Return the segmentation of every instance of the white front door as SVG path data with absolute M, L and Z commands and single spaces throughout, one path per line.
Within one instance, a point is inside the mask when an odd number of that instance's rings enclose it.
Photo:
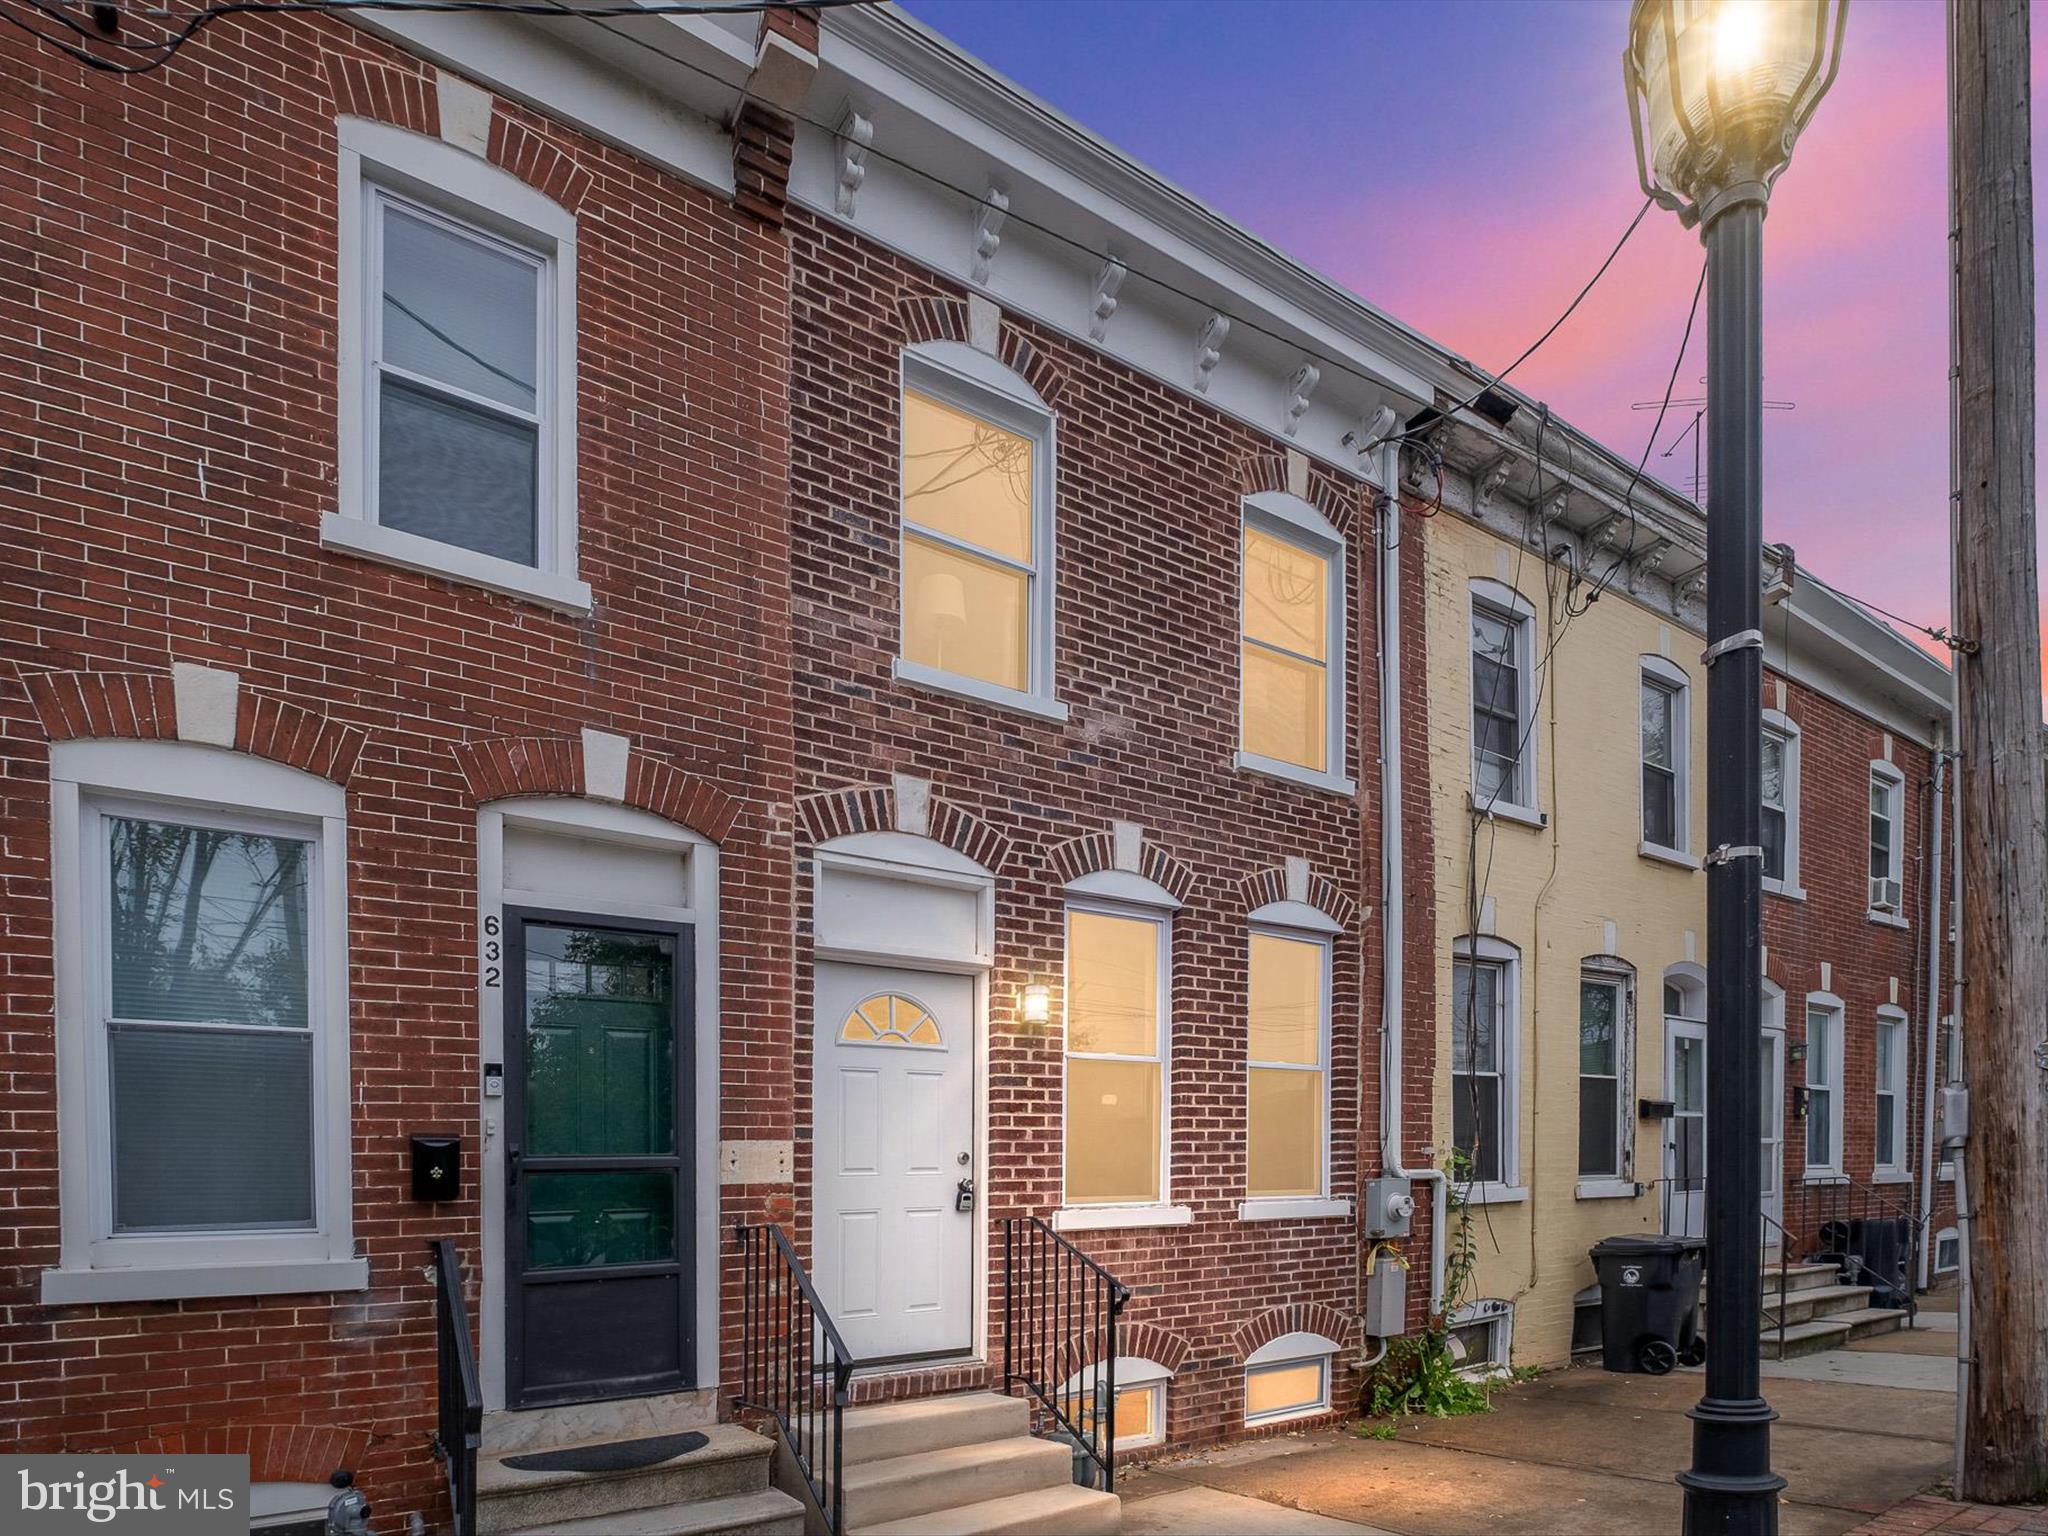
M 973 1343 L 975 1199 L 961 1199 L 962 1184 L 972 1190 L 976 1059 L 976 985 L 969 976 L 854 964 L 820 963 L 816 977 L 813 1226 L 816 1287 L 858 1362 L 969 1352 Z
M 1706 1025 L 1699 1021 L 1667 1016 L 1665 1079 L 1667 1092 L 1675 1109 L 1667 1124 L 1664 1148 L 1664 1227 L 1667 1234 L 1703 1237 L 1706 1206 Z
M 1761 1238 L 1764 1249 L 1773 1255 L 1780 1247 L 1783 1216 L 1783 1184 L 1784 1034 L 1782 1028 L 1767 1027 L 1762 1031 L 1761 1140 L 1762 1145 L 1761 1206 L 1764 1216 Z

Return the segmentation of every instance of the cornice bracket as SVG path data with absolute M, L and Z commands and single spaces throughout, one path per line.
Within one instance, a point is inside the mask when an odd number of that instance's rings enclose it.
M 1206 319 L 1198 335 L 1194 352 L 1194 371 L 1193 386 L 1197 394 L 1206 395 L 1231 327 L 1231 319 L 1220 313 L 1213 313 Z
M 985 197 L 976 205 L 972 254 L 971 281 L 977 286 L 987 286 L 991 274 L 993 263 L 1000 246 L 1009 203 L 1007 195 L 992 184 Z
M 856 110 L 848 109 L 835 138 L 836 160 L 836 184 L 835 205 L 838 215 L 849 219 L 854 216 L 858 194 L 864 182 L 866 162 L 874 136 L 874 123 Z
M 1118 307 L 1118 294 L 1127 274 L 1127 267 L 1121 262 L 1111 257 L 1101 269 L 1096 280 L 1091 311 L 1089 335 L 1092 340 L 1099 343 L 1104 341 L 1110 321 Z

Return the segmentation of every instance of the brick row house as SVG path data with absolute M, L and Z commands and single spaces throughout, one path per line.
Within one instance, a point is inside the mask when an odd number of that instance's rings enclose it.
M 337 1467 L 359 1474 L 379 1517 L 447 1525 L 448 1291 L 471 1329 L 492 1529 L 632 1511 L 508 1456 L 698 1432 L 652 1464 L 642 1500 L 701 1498 L 699 1529 L 796 1529 L 807 1494 L 857 1527 L 979 1503 L 983 1518 L 1113 1529 L 1114 1501 L 1067 1485 L 1067 1453 L 1023 1435 L 1057 1409 L 1086 1438 L 1114 1379 L 1119 1456 L 1342 1418 L 1389 1339 L 1452 1307 L 1473 1347 L 1517 1307 L 1569 1321 L 1585 1244 L 1528 1297 L 1482 1266 L 1480 1295 L 1446 1293 L 1451 1148 L 1484 1141 L 1452 1110 L 1453 980 L 1511 940 L 1508 898 L 1466 901 L 1472 783 L 1474 613 L 1527 641 L 1555 541 L 1510 537 L 1541 500 L 1552 533 L 1597 551 L 1619 515 L 1655 533 L 1614 604 L 1663 614 L 1544 665 L 1688 664 L 1700 514 L 1660 488 L 1629 503 L 1611 455 L 1575 433 L 1569 473 L 1510 396 L 1485 420 L 1432 414 L 1483 382 L 1453 356 L 1230 224 L 892 9 L 629 18 L 400 14 L 225 19 L 149 74 L 110 76 L 14 33 L 0 48 L 9 138 L 0 350 L 1 628 L 0 1437 L 31 1449 L 247 1451 L 266 1519 L 306 1517 Z M 1800 592 L 1780 657 L 1787 860 L 1766 969 L 1806 1057 L 1805 1126 L 1826 1100 L 1840 1170 L 1925 1180 L 1924 1113 L 1933 665 L 1853 610 Z M 834 1378 L 771 1358 L 769 1278 L 811 1349 L 851 1361 L 843 1488 L 776 1468 L 735 1411 L 828 1399 Z M 1612 1068 L 1603 1222 L 1661 1222 L 1657 1137 Z M 1666 934 L 1628 965 L 1627 1010 L 1697 969 L 1703 882 L 1681 857 L 1656 861 Z M 1616 910 L 1597 858 L 1549 897 L 1578 924 Z M 1578 1180 L 1530 1135 L 1525 1193 L 1571 1200 Z M 1642 1098 L 1675 1098 L 1648 1029 L 1629 1053 Z M 1602 757 L 1641 766 L 1632 681 Z M 1520 1085 L 1496 1071 L 1495 1127 L 1515 1124 Z M 1518 1038 L 1544 1038 L 1533 976 Z M 1563 1358 L 1534 1327 L 1515 1359 Z M 1036 1390 L 1030 1423 L 989 1399 Z

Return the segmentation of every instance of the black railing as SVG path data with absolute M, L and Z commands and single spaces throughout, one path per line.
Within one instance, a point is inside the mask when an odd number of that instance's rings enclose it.
M 483 1403 L 459 1261 L 452 1240 L 439 1238 L 429 1245 L 433 1255 L 437 1352 L 437 1427 L 433 1445 L 434 1456 L 443 1463 L 450 1494 L 454 1536 L 475 1536 L 477 1463 L 481 1439 Z
M 1114 1492 L 1117 1318 L 1132 1293 L 1121 1282 L 1037 1217 L 1003 1218 L 1005 1293 L 1004 1390 L 1022 1387 L 1099 1472 L 1102 1490 Z
M 780 1226 L 763 1224 L 738 1227 L 743 1272 L 741 1389 L 735 1398 L 739 1406 L 767 1414 L 774 1422 L 831 1536 L 843 1531 L 842 1447 L 843 1419 L 855 1362 Z
M 1907 1313 L 1909 1327 L 1917 1322 L 1918 1259 L 1924 1226 L 1912 1202 L 1911 1185 L 1901 1181 L 1896 1187 L 1905 1193 L 1901 1199 L 1844 1174 L 1799 1181 L 1796 1187 L 1800 1212 L 1797 1228 L 1812 1244 L 1814 1258 L 1839 1265 L 1848 1284 L 1867 1284 L 1886 1295 L 1872 1298 L 1874 1304 L 1901 1306 Z M 1885 1233 L 1887 1229 L 1904 1237 L 1896 1247 Z

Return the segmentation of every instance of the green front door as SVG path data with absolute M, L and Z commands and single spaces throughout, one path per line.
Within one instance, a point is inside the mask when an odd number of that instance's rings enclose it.
M 690 984 L 688 929 L 625 925 L 561 914 L 508 911 L 507 1064 L 508 1401 L 518 1408 L 671 1391 L 691 1385 L 691 1205 Z

